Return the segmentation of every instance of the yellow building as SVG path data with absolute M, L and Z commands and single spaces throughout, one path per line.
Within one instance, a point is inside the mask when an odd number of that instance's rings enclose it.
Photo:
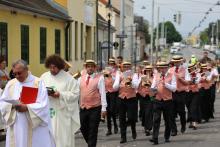
M 82 69 L 83 68 L 83 64 L 86 59 L 92 59 L 96 60 L 97 59 L 97 55 L 96 34 L 96 0 L 49 0 L 52 2 L 56 4 L 57 8 L 58 8 L 62 11 L 67 13 L 72 19 L 73 20 L 71 24 L 70 25 L 70 39 L 69 37 L 70 45 L 70 49 L 69 62 L 73 65 L 71 71 L 72 72 L 74 72 Z
M 39 76 L 46 70 L 44 67 L 44 61 L 47 56 L 55 53 L 59 54 L 67 59 L 69 58 L 70 54 L 68 38 L 69 26 L 71 22 L 71 18 L 67 14 L 63 13 L 54 7 L 46 1 L 38 0 L 22 0 L 24 1 L 16 0 L 0 0 L 0 55 L 6 56 L 9 66 L 9 70 L 10 70 L 12 62 L 18 59 L 22 59 L 26 60 L 29 64 L 30 69 L 33 74 Z M 65 6 L 67 4 L 63 3 L 61 4 Z

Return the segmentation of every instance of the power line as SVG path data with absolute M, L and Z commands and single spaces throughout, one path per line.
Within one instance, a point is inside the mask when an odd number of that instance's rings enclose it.
M 200 3 L 207 4 L 214 5 L 214 3 L 207 2 L 196 0 L 183 0 L 186 2 L 190 2 L 199 3 L 202 4 Z

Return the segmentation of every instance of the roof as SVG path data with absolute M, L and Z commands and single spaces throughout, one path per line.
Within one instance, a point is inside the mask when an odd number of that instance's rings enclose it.
M 11 7 L 27 11 L 43 15 L 54 18 L 67 21 L 71 21 L 71 17 L 70 17 L 66 14 L 65 14 L 53 7 L 45 0 L 0 0 L 0 4 Z
M 99 13 L 98 16 L 99 27 L 104 27 L 104 28 L 108 27 L 108 23 Z M 115 27 L 111 25 L 111 29 L 112 31 L 116 31 Z
M 119 11 L 116 7 L 112 6 L 114 12 L 120 15 L 120 9 Z M 106 0 L 98 0 L 106 6 L 108 5 L 108 1 Z

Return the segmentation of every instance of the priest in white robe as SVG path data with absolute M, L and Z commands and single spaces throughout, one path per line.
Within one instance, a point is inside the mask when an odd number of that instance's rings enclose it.
M 52 125 L 53 131 L 55 138 L 57 147 L 75 147 L 75 132 L 80 128 L 79 111 L 79 106 L 78 102 L 79 98 L 79 87 L 77 81 L 68 73 L 63 70 L 65 64 L 64 60 L 60 57 L 56 55 L 51 55 L 46 59 L 45 63 L 45 67 L 49 69 L 49 71 L 45 73 L 41 76 L 41 78 L 49 89 L 51 90 L 49 91 L 48 92 L 49 96 L 50 108 L 50 116 L 52 121 Z
M 17 60 L 13 65 L 13 71 L 16 78 L 10 81 L 6 86 L 2 95 L 0 99 L 0 106 L 2 114 L 7 126 L 6 147 L 55 147 L 55 143 L 52 134 L 51 124 L 49 114 L 49 108 L 48 97 L 46 88 L 43 83 L 40 79 L 32 75 L 28 70 L 27 63 L 22 60 Z M 35 103 L 27 104 L 23 104 L 19 103 L 19 100 L 23 86 L 29 87 L 38 88 L 37 95 Z
M 5 124 L 2 117 L 2 114 L 0 112 L 0 132 L 3 132 L 5 128 Z M 3 91 L 0 87 L 0 98 L 1 96 Z

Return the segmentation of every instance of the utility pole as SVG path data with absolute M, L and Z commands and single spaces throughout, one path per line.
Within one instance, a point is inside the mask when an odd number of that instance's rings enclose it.
M 151 48 L 150 46 L 151 52 L 150 54 L 151 58 L 151 62 L 153 65 L 153 46 L 154 32 L 154 2 L 156 1 L 152 0 L 152 13 L 151 26 Z
M 101 68 L 102 66 L 102 62 L 101 64 L 102 60 L 100 57 L 102 57 L 102 51 L 100 46 L 99 45 L 99 37 L 98 28 L 99 30 L 98 21 L 98 4 L 99 0 L 96 0 L 96 45 L 97 53 L 96 58 L 97 56 L 97 63 L 99 63 L 98 61 L 100 61 L 100 66 Z
M 165 32 L 165 37 L 164 35 L 165 39 L 165 49 L 167 45 L 167 25 L 166 27 L 164 22 Z
M 125 17 L 124 19 L 125 13 L 125 0 L 121 0 L 121 9 L 120 13 L 121 11 L 120 16 L 120 32 L 123 37 L 125 34 L 125 22 L 124 21 Z M 124 42 L 124 38 L 120 38 L 120 45 L 119 52 L 119 56 L 122 56 L 122 52 L 124 48 L 123 44 Z
M 216 37 L 216 44 L 218 48 L 219 46 L 219 20 L 217 20 L 217 25 L 216 26 L 217 30 Z
M 136 24 L 135 27 L 136 27 L 135 32 L 135 46 L 134 57 L 135 55 L 134 59 L 135 69 L 136 71 L 136 63 L 137 61 L 136 62 L 137 58 L 136 60 L 137 56 L 137 50 L 138 46 L 137 41 L 138 37 L 137 39 L 138 35 L 137 37 L 138 29 L 138 24 Z
M 106 7 L 110 10 L 107 15 L 108 15 L 108 60 L 110 59 L 110 55 L 111 51 L 110 53 L 111 49 L 111 45 L 110 47 L 111 43 L 111 8 L 112 10 L 111 0 L 108 0 L 108 7 Z
M 134 32 L 133 27 L 135 26 L 131 26 L 131 63 L 134 63 L 134 44 L 133 46 L 134 39 L 133 38 Z
M 213 47 L 214 44 L 214 28 L 215 24 L 213 22 L 212 27 L 212 36 L 211 41 Z
M 156 37 L 156 62 L 158 58 L 159 45 L 160 47 L 159 42 L 159 21 L 160 11 L 160 7 L 158 7 L 157 18 L 157 24 Z

